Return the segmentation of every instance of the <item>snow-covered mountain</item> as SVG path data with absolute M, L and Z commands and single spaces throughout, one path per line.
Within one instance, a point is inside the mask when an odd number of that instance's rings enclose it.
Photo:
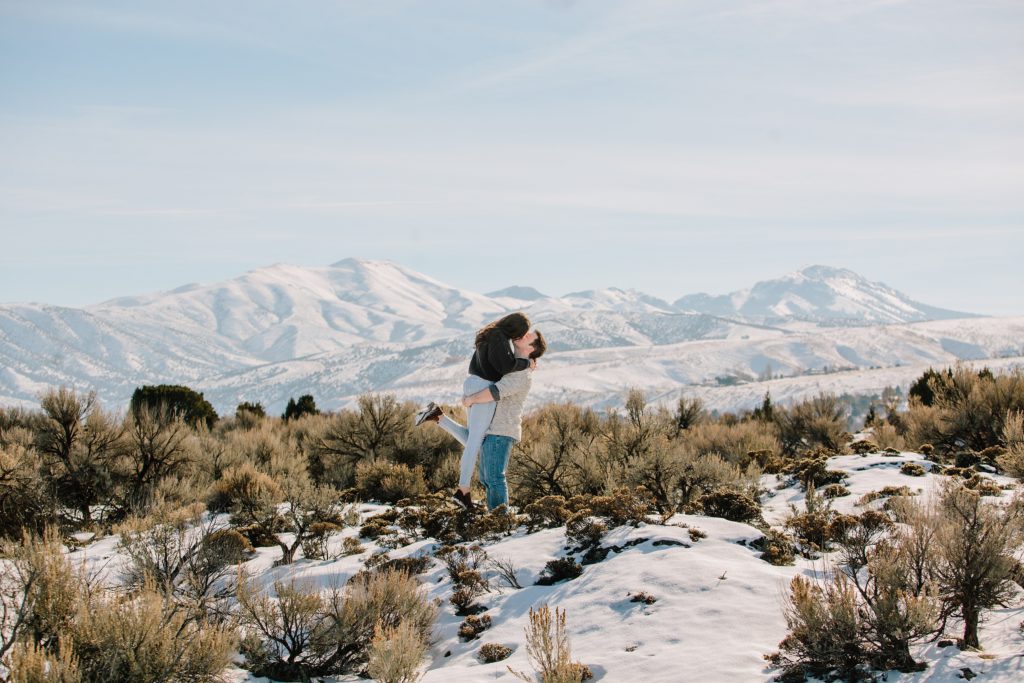
M 849 270 L 818 265 L 808 267 L 778 279 L 759 282 L 750 288 L 724 295 L 714 296 L 702 293 L 685 296 L 674 302 L 678 309 L 731 317 L 753 322 L 780 322 L 803 320 L 818 323 L 846 325 L 913 322 L 971 317 L 971 314 L 943 309 L 920 303 L 881 283 L 872 282 Z
M 181 382 L 205 393 L 220 412 L 230 412 L 240 401 L 260 401 L 272 411 L 280 411 L 290 397 L 312 392 L 322 408 L 337 408 L 368 391 L 389 391 L 409 400 L 455 399 L 471 348 L 472 332 L 489 320 L 522 309 L 547 336 L 551 351 L 535 381 L 534 401 L 573 400 L 592 405 L 615 405 L 632 386 L 669 401 L 681 391 L 703 395 L 717 408 L 743 407 L 764 394 L 764 382 L 790 382 L 782 393 L 795 397 L 813 388 L 824 372 L 858 372 L 878 380 L 904 377 L 926 365 L 1024 356 L 1024 318 L 973 318 L 906 323 L 910 320 L 947 317 L 953 313 L 913 302 L 892 289 L 866 281 L 853 273 L 818 266 L 729 296 L 731 309 L 695 306 L 690 296 L 673 304 L 637 291 L 612 288 L 550 297 L 528 287 L 512 287 L 486 295 L 460 289 L 393 263 L 348 259 L 325 267 L 269 266 L 221 283 L 185 286 L 169 292 L 116 299 L 82 309 L 30 304 L 0 306 L 0 403 L 34 404 L 44 389 L 61 385 L 96 391 L 108 406 L 122 408 L 137 385 Z M 899 323 L 867 325 L 875 316 Z

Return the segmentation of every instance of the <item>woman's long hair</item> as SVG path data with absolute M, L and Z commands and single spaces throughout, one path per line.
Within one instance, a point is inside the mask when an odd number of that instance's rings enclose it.
M 517 339 L 524 336 L 529 330 L 531 325 L 530 321 L 526 315 L 520 312 L 516 312 L 505 316 L 500 319 L 489 324 L 477 332 L 475 340 L 475 344 L 478 348 L 491 332 L 496 329 L 500 331 L 509 339 Z

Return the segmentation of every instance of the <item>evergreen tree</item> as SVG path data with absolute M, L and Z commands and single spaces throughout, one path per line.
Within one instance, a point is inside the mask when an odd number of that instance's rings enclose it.
M 754 409 L 753 413 L 753 417 L 758 420 L 765 422 L 772 422 L 774 419 L 774 408 L 770 396 L 770 392 L 766 392 L 763 401 L 760 407 Z
M 285 411 L 282 417 L 285 421 L 296 419 L 305 415 L 315 415 L 319 413 L 312 395 L 308 394 L 299 397 L 298 402 L 294 398 L 290 398 Z
M 266 417 L 266 412 L 262 403 L 242 402 L 236 408 L 235 414 L 236 418 L 240 417 L 242 413 L 248 413 L 253 416 L 261 418 Z
M 211 404 L 205 399 L 202 393 L 198 393 L 186 386 L 161 384 L 136 388 L 131 400 L 131 413 L 137 415 L 145 410 L 157 414 L 166 411 L 168 417 L 179 417 L 194 428 L 202 420 L 207 428 L 211 428 L 217 420 L 218 416 Z

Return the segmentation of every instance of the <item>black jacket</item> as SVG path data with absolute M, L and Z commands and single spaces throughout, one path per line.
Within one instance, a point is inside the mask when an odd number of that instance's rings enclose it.
M 492 329 L 486 336 L 482 343 L 477 346 L 469 366 L 469 373 L 495 383 L 508 373 L 527 369 L 530 364 L 528 359 L 515 357 L 509 338 L 498 329 Z

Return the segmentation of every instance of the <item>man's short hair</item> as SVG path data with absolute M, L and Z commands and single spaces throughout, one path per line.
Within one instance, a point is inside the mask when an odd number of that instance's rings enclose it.
M 532 344 L 533 350 L 529 355 L 529 358 L 534 359 L 540 358 L 547 351 L 547 345 L 542 333 L 538 330 L 536 333 L 536 338 Z

